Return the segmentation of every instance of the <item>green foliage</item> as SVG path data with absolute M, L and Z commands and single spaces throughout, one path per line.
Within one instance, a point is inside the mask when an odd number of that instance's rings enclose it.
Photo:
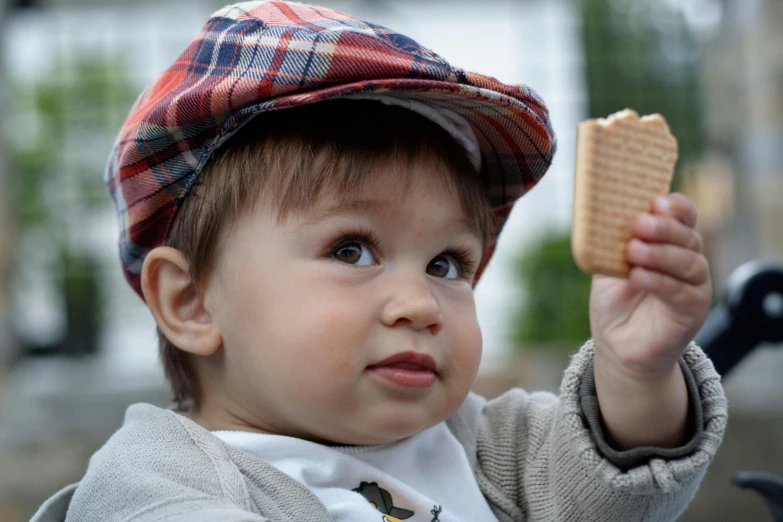
M 534 248 L 524 252 L 517 262 L 518 276 L 527 293 L 527 299 L 515 320 L 514 339 L 516 347 L 549 346 L 572 350 L 590 337 L 589 312 L 589 298 L 591 278 L 579 270 L 572 259 L 569 234 L 557 233 L 544 236 Z
M 54 347 L 29 346 L 21 339 L 20 344 L 29 352 L 90 353 L 96 351 L 101 322 L 100 265 L 94 254 L 84 250 L 82 245 L 72 244 L 71 238 L 91 219 L 91 211 L 110 204 L 103 183 L 103 169 L 113 136 L 136 95 L 124 75 L 122 65 L 114 60 L 85 58 L 74 62 L 61 63 L 43 78 L 33 82 L 13 85 L 18 132 L 9 137 L 11 207 L 19 241 L 32 234 L 46 239 L 38 242 L 39 248 L 46 248 L 57 264 L 50 272 L 51 283 L 63 296 L 67 326 L 65 337 Z M 16 268 L 24 267 L 25 259 L 16 259 Z
M 685 167 L 690 161 L 698 159 L 705 145 L 703 90 L 701 82 L 701 50 L 693 32 L 679 10 L 660 0 L 582 0 L 582 36 L 585 52 L 585 69 L 589 100 L 589 118 L 603 117 L 625 108 L 632 108 L 641 114 L 660 113 L 665 117 L 679 144 L 679 159 L 674 181 L 675 189 L 679 184 Z
M 24 140 L 10 136 L 12 210 L 18 225 L 23 229 L 38 226 L 50 232 L 52 241 L 58 242 L 66 239 L 63 228 L 69 225 L 64 218 L 84 209 L 105 205 L 108 201 L 103 186 L 102 172 L 110 140 L 133 100 L 134 93 L 122 72 L 122 67 L 114 61 L 85 59 L 71 63 L 61 63 L 43 79 L 28 84 L 16 85 L 14 89 L 15 104 L 22 109 L 24 116 L 20 124 L 31 129 L 22 133 Z M 51 204 L 53 190 L 64 184 L 66 171 L 69 175 L 66 185 L 72 185 L 67 197 L 57 199 L 57 207 Z M 98 162 L 94 155 L 96 150 L 105 151 Z

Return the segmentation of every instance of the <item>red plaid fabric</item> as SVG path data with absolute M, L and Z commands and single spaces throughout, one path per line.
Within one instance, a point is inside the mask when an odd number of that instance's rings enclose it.
M 120 255 L 125 275 L 134 290 L 141 296 L 140 273 L 145 256 L 152 249 L 165 243 L 177 212 L 210 155 L 252 116 L 267 111 L 283 109 L 358 93 L 380 93 L 414 100 L 455 111 L 469 122 L 477 138 L 482 158 L 481 176 L 485 176 L 498 216 L 497 238 L 514 203 L 540 180 L 551 164 L 556 142 L 547 109 L 542 99 L 526 85 L 506 85 L 493 78 L 464 71 L 448 64 L 444 59 L 405 36 L 388 29 L 330 9 L 295 3 L 272 1 L 230 5 L 214 13 L 195 40 L 137 99 L 117 137 L 106 171 L 106 182 L 120 221 Z

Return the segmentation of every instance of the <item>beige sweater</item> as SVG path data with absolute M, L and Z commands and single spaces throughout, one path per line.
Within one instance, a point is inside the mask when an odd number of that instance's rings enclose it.
M 564 375 L 559 396 L 513 390 L 490 402 L 472 394 L 447 424 L 464 447 L 480 488 L 500 522 L 545 521 L 586 521 L 621 522 L 674 520 L 685 508 L 695 492 L 722 439 L 727 417 L 726 402 L 717 372 L 699 347 L 691 344 L 681 362 L 691 394 L 696 430 L 692 441 L 678 449 L 639 448 L 621 453 L 614 450 L 603 440 L 592 378 L 593 346 L 588 342 L 573 358 Z M 329 522 L 330 516 L 318 499 L 302 485 L 263 461 L 229 447 L 205 429 L 176 412 L 139 403 L 128 408 L 124 424 L 92 458 L 83 481 L 65 488 L 46 502 L 32 520 L 36 522 L 72 521 L 87 522 L 135 521 L 204 522 L 217 520 L 231 522 Z

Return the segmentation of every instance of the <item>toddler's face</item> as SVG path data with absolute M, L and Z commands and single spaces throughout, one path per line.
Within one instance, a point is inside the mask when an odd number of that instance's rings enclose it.
M 296 215 L 278 227 L 274 216 L 262 206 L 236 223 L 221 249 L 221 259 L 206 291 L 206 303 L 223 336 L 220 370 L 206 374 L 201 414 L 212 429 L 245 429 L 346 444 L 378 444 L 401 439 L 446 419 L 461 405 L 477 373 L 482 347 L 472 291 L 473 270 L 464 274 L 459 259 L 448 251 L 462 251 L 475 268 L 482 255 L 482 240 L 466 227 L 459 200 L 425 170 L 437 167 L 421 167 L 423 171 L 403 198 L 396 195 L 403 187 L 376 186 L 342 199 L 371 201 L 368 206 L 353 205 L 336 214 L 327 211 L 340 200 L 326 196 L 304 215 Z M 390 171 L 381 177 L 395 179 Z

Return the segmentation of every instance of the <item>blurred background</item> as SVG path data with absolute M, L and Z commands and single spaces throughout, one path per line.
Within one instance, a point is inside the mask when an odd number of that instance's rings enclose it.
M 750 259 L 783 262 L 783 37 L 783 0 L 400 0 L 322 0 L 317 3 L 356 14 L 411 36 L 459 66 L 532 87 L 548 101 L 560 147 L 551 171 L 511 215 L 496 253 L 475 292 L 486 352 L 476 390 L 492 397 L 513 385 L 556 391 L 569 355 L 589 337 L 587 307 L 590 279 L 574 267 L 569 248 L 576 124 L 629 107 L 641 112 L 665 115 L 681 147 L 674 187 L 696 202 L 718 301 L 731 271 Z M 156 0 L 0 0 L 0 369 L 0 522 L 27 521 L 44 499 L 83 474 L 90 455 L 120 426 L 126 406 L 141 401 L 167 406 L 168 394 L 158 362 L 155 329 L 149 312 L 122 279 L 116 252 L 117 224 L 102 182 L 104 165 L 120 123 L 140 90 L 174 60 L 222 2 L 215 0 L 160 1 Z M 731 410 L 726 443 L 682 520 L 770 520 L 760 497 L 729 485 L 733 473 L 742 469 L 783 474 L 783 349 L 762 345 L 725 379 Z

